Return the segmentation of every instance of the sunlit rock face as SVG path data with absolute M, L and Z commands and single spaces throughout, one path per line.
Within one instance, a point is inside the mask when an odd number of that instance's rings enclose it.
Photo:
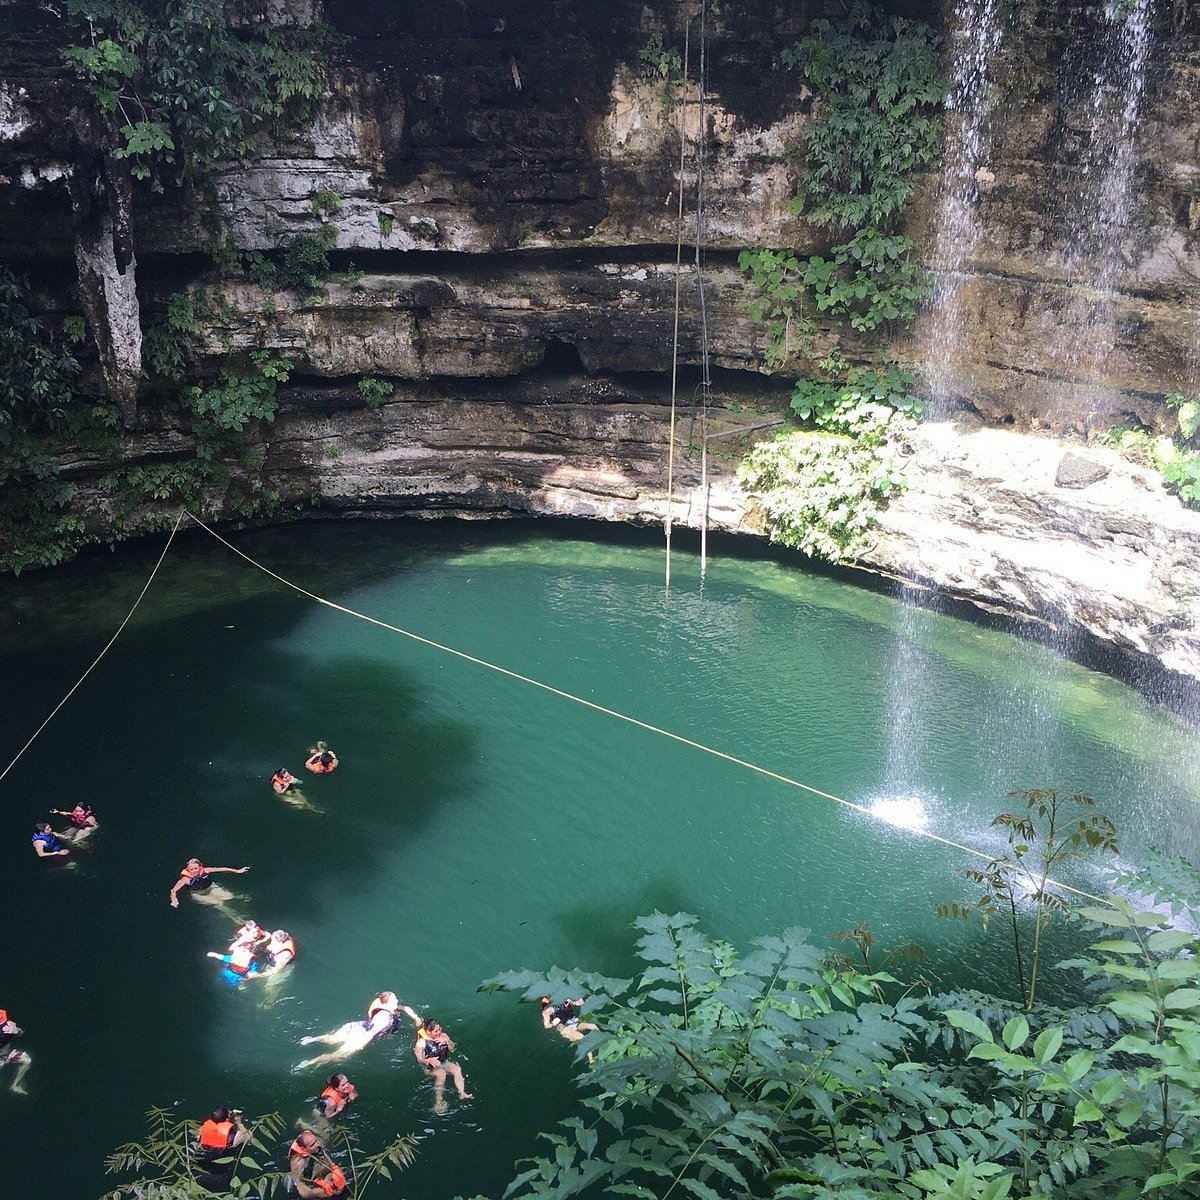
M 190 348 L 193 380 L 243 366 L 247 350 L 269 348 L 296 364 L 275 422 L 252 430 L 240 477 L 254 489 L 341 513 L 547 514 L 650 523 L 666 515 L 672 352 L 678 342 L 674 519 L 744 533 L 760 532 L 761 510 L 733 479 L 743 437 L 720 439 L 702 466 L 699 376 L 705 347 L 713 375 L 711 432 L 744 429 L 751 440 L 784 409 L 794 370 L 776 380 L 765 370 L 763 331 L 747 314 L 753 293 L 736 264 L 739 249 L 761 244 L 817 254 L 827 244 L 789 205 L 799 186 L 797 148 L 819 101 L 778 56 L 823 6 L 781 6 L 771 0 L 707 6 L 704 111 L 694 89 L 701 45 L 695 5 L 676 0 L 502 4 L 484 0 L 238 0 L 227 7 L 231 22 L 304 26 L 325 19 L 342 35 L 327 95 L 315 120 L 188 191 L 135 190 L 136 294 L 144 319 L 181 288 L 202 289 L 211 307 Z M 1090 78 L 1097 6 L 1065 0 L 1009 12 L 988 64 L 994 121 L 976 169 L 978 230 L 962 263 L 956 301 L 968 329 L 942 370 L 955 405 L 995 427 L 940 423 L 914 438 L 907 491 L 889 509 L 865 565 L 940 586 L 950 595 L 1026 617 L 1198 679 L 1194 520 L 1153 476 L 1085 443 L 1100 428 L 1127 417 L 1165 429 L 1164 394 L 1197 389 L 1200 271 L 1200 78 L 1196 30 L 1154 34 L 1132 146 L 1134 203 L 1117 236 L 1113 276 L 1095 336 L 1109 348 L 1098 361 L 1072 357 L 1078 297 L 1088 289 L 1071 254 L 1072 200 L 1089 181 L 1087 97 L 1068 75 Z M 68 183 L 97 166 L 77 118 L 87 104 L 62 71 L 63 24 L 56 5 L 0 5 L 0 256 L 29 271 L 54 320 L 74 310 L 75 235 Z M 317 292 L 265 290 L 202 252 L 216 233 L 246 250 L 277 252 L 296 236 L 320 237 L 341 273 Z M 185 453 L 190 439 L 157 384 L 144 384 L 121 450 L 131 464 Z M 815 349 L 820 355 L 837 339 L 852 362 L 921 357 L 920 329 L 865 339 L 820 326 Z M 64 457 L 87 518 L 101 531 L 117 520 L 114 502 L 95 486 L 110 465 L 83 451 Z M 109 358 L 129 377 L 137 332 L 128 287 L 105 300 Z M 1110 473 L 1082 487 L 1056 484 L 1063 444 L 1016 432 L 1071 430 L 1079 454 L 1105 462 Z M 938 178 L 921 179 L 907 228 L 930 263 L 936 260 Z M 641 56 L 654 39 L 688 57 L 688 85 L 669 85 Z M 364 375 L 388 380 L 395 390 L 373 408 L 356 386 Z M 698 145 L 704 148 L 704 221 L 695 228 Z M 694 268 L 698 252 L 704 264 L 703 306 Z M 952 3 L 933 18 L 952 30 Z M 145 512 L 120 516 L 136 532 Z

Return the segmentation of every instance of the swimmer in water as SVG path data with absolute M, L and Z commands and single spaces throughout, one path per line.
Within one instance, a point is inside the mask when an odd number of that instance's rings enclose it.
M 345 1195 L 347 1187 L 346 1175 L 333 1159 L 320 1139 L 312 1130 L 303 1129 L 289 1146 L 289 1174 L 291 1183 L 301 1200 L 325 1200 Z
M 262 946 L 270 940 L 270 935 L 264 930 L 253 919 L 247 919 L 236 932 L 230 944 L 230 951 L 240 946 L 246 946 L 252 949 L 256 949 Z
M 269 965 L 263 974 L 275 974 L 282 971 L 296 959 L 296 948 L 295 943 L 290 934 L 285 930 L 275 930 L 270 935 L 265 948 L 265 954 Z
M 297 808 L 320 813 L 322 811 L 307 800 L 300 791 L 301 781 L 285 768 L 280 768 L 271 776 L 271 785 L 276 794 L 285 802 Z
M 65 847 L 48 823 L 40 822 L 35 824 L 35 830 L 31 840 L 34 850 L 38 857 L 67 857 L 70 853 L 69 849 Z
M 6 1010 L 0 1008 L 0 1069 L 9 1065 L 15 1065 L 16 1071 L 9 1089 L 14 1093 L 24 1095 L 28 1094 L 22 1082 L 31 1065 L 31 1057 L 22 1050 L 12 1045 L 13 1039 L 22 1035 L 24 1031 L 11 1020 Z
M 461 1066 L 449 1060 L 449 1056 L 455 1052 L 456 1044 L 436 1020 L 430 1017 L 423 1018 L 405 1005 L 402 1010 L 416 1025 L 416 1040 L 414 1046 L 414 1055 L 434 1084 L 434 1112 L 440 1115 L 446 1112 L 448 1106 L 444 1096 L 444 1086 L 447 1075 L 453 1079 L 460 1100 L 468 1100 L 474 1097 L 466 1091 L 465 1080 Z
M 292 1071 L 299 1071 L 332 1062 L 358 1052 L 376 1038 L 394 1033 L 397 1027 L 397 1012 L 402 1008 L 394 992 L 386 991 L 378 994 L 369 1004 L 366 1019 L 350 1022 L 327 1034 L 308 1036 L 301 1039 L 301 1045 L 308 1045 L 316 1043 L 334 1045 L 337 1049 L 298 1063 Z
M 249 870 L 248 865 L 239 868 L 206 866 L 195 858 L 190 858 L 180 873 L 180 877 L 176 882 L 170 892 L 169 901 L 173 909 L 178 907 L 178 892 L 186 887 L 188 893 L 196 900 L 224 910 L 228 902 L 236 899 L 233 894 L 213 883 L 211 876 L 216 873 L 231 873 L 242 874 Z
M 322 774 L 329 773 L 336 769 L 339 764 L 338 758 L 333 752 L 329 751 L 324 742 L 318 742 L 316 746 L 310 749 L 309 754 L 304 764 L 306 769 L 315 774 Z
M 216 959 L 225 965 L 221 975 L 229 985 L 235 987 L 259 973 L 260 965 L 252 947 L 244 943 L 234 945 L 226 955 L 213 951 L 207 953 L 207 957 Z
M 313 1115 L 327 1125 L 330 1120 L 345 1110 L 348 1104 L 357 1099 L 356 1089 L 345 1074 L 339 1072 L 330 1076 L 326 1087 L 317 1099 Z
M 98 823 L 91 805 L 80 802 L 70 811 L 64 810 L 50 809 L 51 814 L 67 816 L 72 828 L 63 834 L 63 838 L 77 844 L 81 844 L 98 829 Z
M 586 1033 L 596 1031 L 600 1028 L 592 1022 L 579 1022 L 579 1014 L 583 1007 L 584 1002 L 582 998 L 575 1000 L 566 999 L 557 1005 L 552 1004 L 551 998 L 543 996 L 541 1000 L 542 1021 L 544 1028 L 556 1030 L 564 1039 L 573 1042 L 581 1041 Z

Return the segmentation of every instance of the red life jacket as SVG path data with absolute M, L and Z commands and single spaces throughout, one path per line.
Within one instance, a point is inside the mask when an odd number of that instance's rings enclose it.
M 203 1147 L 214 1149 L 228 1149 L 235 1125 L 230 1121 L 216 1122 L 210 1118 L 204 1122 L 200 1129 L 199 1144 Z

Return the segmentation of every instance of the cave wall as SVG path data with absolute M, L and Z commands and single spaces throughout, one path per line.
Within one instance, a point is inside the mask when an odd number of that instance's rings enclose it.
M 664 84 L 638 58 L 652 36 L 698 60 L 696 6 L 684 0 L 542 0 L 238 0 L 230 20 L 304 24 L 324 18 L 341 36 L 328 92 L 315 122 L 188 189 L 133 193 L 136 286 L 144 317 L 182 286 L 203 290 L 214 313 L 192 348 L 192 378 L 210 378 L 254 347 L 275 350 L 296 364 L 274 425 L 252 429 L 239 479 L 245 492 L 344 513 L 548 513 L 649 522 L 663 517 L 678 239 L 682 235 L 677 521 L 755 531 L 754 499 L 738 492 L 728 455 L 711 456 L 712 497 L 701 500 L 693 408 L 705 327 L 711 356 L 715 429 L 759 426 L 785 406 L 788 382 L 765 371 L 763 332 L 746 314 L 752 291 L 735 263 L 739 249 L 759 244 L 818 252 L 823 240 L 788 208 L 799 178 L 794 155 L 815 102 L 800 76 L 781 67 L 778 51 L 835 4 L 712 0 L 706 14 L 707 97 L 664 96 Z M 955 406 L 994 425 L 1088 435 L 1127 416 L 1162 427 L 1165 393 L 1195 390 L 1200 309 L 1200 38 L 1193 28 L 1155 31 L 1132 155 L 1137 204 L 1120 232 L 1112 285 L 1087 336 L 1107 347 L 1102 357 L 1073 355 L 1085 282 L 1072 246 L 1080 203 L 1092 181 L 1077 77 L 1088 78 L 1101 19 L 1097 6 L 1072 0 L 1010 5 L 989 74 L 994 104 L 987 158 L 979 170 L 978 237 L 961 263 L 957 296 L 969 331 L 947 362 Z M 1155 522 L 1171 514 L 1165 547 L 1144 533 L 1153 561 L 1137 596 L 1115 588 L 1121 619 L 1060 574 L 970 540 L 987 524 L 972 496 L 1011 474 L 1015 497 L 1039 490 L 1013 464 L 1043 461 L 1014 441 L 994 444 L 995 460 L 932 443 L 919 497 L 896 504 L 868 564 L 940 584 L 953 594 L 1069 628 L 1200 679 L 1200 641 L 1186 596 L 1200 587 L 1186 567 L 1198 526 L 1147 472 L 1133 491 L 1056 492 L 1051 470 L 1043 503 L 998 504 L 1019 543 L 1073 528 L 1102 558 L 1116 543 L 1082 512 L 1093 503 L 1116 511 L 1153 492 Z M 82 98 L 61 70 L 62 18 L 53 5 L 9 0 L 0 6 L 0 257 L 29 271 L 52 315 L 78 310 L 69 288 L 76 250 L 70 181 L 98 176 Z M 202 250 L 214 234 L 269 252 L 299 233 L 325 237 L 346 275 L 313 294 L 265 289 L 215 267 Z M 153 388 L 144 389 L 120 446 L 128 463 L 168 461 L 187 452 L 189 438 Z M 82 510 L 96 529 L 144 529 L 149 510 L 128 511 L 94 485 L 109 464 L 85 450 L 63 455 Z M 855 361 L 923 358 L 929 317 L 916 328 L 866 340 L 821 329 Z M 943 179 L 922 178 L 907 224 L 926 262 L 938 262 L 937 215 Z M 694 272 L 696 145 L 704 146 L 703 312 Z M 374 408 L 355 387 L 363 374 L 389 379 L 396 391 Z M 948 67 L 961 32 L 954 5 L 940 8 Z M 337 211 L 313 210 L 321 192 L 339 197 Z M 685 223 L 678 225 L 681 135 Z M 953 435 L 977 447 L 973 427 Z M 127 308 L 113 318 L 129 337 Z M 98 359 L 90 386 L 103 390 Z

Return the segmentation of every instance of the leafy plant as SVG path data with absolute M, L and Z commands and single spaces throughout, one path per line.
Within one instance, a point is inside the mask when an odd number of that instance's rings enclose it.
M 393 230 L 395 219 L 393 214 L 385 210 L 380 210 L 377 214 L 377 219 L 379 231 L 382 237 L 389 238 Z
M 559 970 L 508 972 L 480 985 L 534 1002 L 542 994 L 585 995 L 602 1028 L 580 1042 L 575 1058 L 583 1108 L 545 1136 L 546 1153 L 522 1161 L 505 1195 L 516 1200 L 611 1195 L 660 1200 L 750 1195 L 817 1200 L 1185 1200 L 1200 1196 L 1200 877 L 1186 864 L 1159 863 L 1149 878 L 1129 877 L 1120 883 L 1179 916 L 1138 909 L 1119 897 L 1081 913 L 1105 938 L 1060 967 L 1087 982 L 1095 999 L 1083 1007 L 1015 1012 L 1003 1000 L 976 993 L 923 996 L 874 962 L 861 926 L 845 934 L 857 951 L 831 963 L 798 929 L 755 941 L 746 953 L 702 933 L 694 916 L 656 913 L 636 921 L 642 970 L 633 981 Z
M 639 59 L 645 66 L 649 74 L 661 82 L 660 101 L 663 113 L 668 114 L 676 107 L 680 90 L 686 85 L 682 58 L 678 50 L 664 45 L 661 35 L 655 33 L 639 52 Z
M 248 1123 L 251 1138 L 219 1159 L 204 1161 L 196 1154 L 197 1122 L 176 1119 L 170 1109 L 152 1108 L 147 1112 L 148 1132 L 143 1140 L 122 1145 L 107 1160 L 108 1174 L 133 1173 L 137 1178 L 120 1184 L 105 1195 L 104 1200 L 206 1200 L 216 1192 L 229 1192 L 244 1199 L 252 1194 L 265 1200 L 276 1194 L 288 1194 L 292 1186 L 288 1170 L 273 1170 L 264 1165 L 273 1143 L 279 1142 L 286 1123 L 278 1113 L 266 1114 Z M 399 1136 L 381 1150 L 371 1154 L 362 1154 L 356 1137 L 348 1130 L 337 1126 L 327 1136 L 334 1153 L 342 1159 L 355 1196 L 360 1197 L 377 1176 L 391 1180 L 392 1172 L 409 1166 L 415 1160 L 416 1142 L 413 1137 Z M 219 1173 L 211 1171 L 212 1166 L 223 1168 Z
M 985 867 L 968 869 L 965 876 L 986 889 L 974 906 L 985 920 L 1002 911 L 1010 925 L 1019 991 L 1026 1011 L 1034 1009 L 1040 961 L 1041 937 L 1046 920 L 1053 912 L 1068 916 L 1072 908 L 1067 898 L 1052 886 L 1052 877 L 1063 865 L 1091 851 L 1118 852 L 1115 826 L 1108 817 L 1094 812 L 1095 799 L 1083 793 L 1048 787 L 1009 794 L 1025 801 L 1025 811 L 1001 813 L 990 824 L 1006 831 L 1011 853 L 993 858 Z M 1026 903 L 1033 905 L 1034 927 L 1027 974 L 1018 909 Z M 941 904 L 939 915 L 956 915 Z M 962 905 L 963 914 L 970 910 Z
M 866 333 L 894 320 L 912 320 L 918 303 L 930 293 L 929 277 L 912 259 L 913 242 L 895 229 L 913 191 L 915 172 L 935 161 L 940 141 L 940 109 L 947 87 L 938 70 L 936 36 L 928 24 L 879 15 L 865 3 L 855 3 L 844 21 L 815 20 L 806 35 L 781 55 L 786 66 L 802 71 L 824 100 L 821 114 L 808 126 L 801 193 L 791 208 L 831 234 L 835 243 L 827 254 L 802 259 L 793 252 L 759 248 L 742 251 L 738 262 L 762 293 L 751 305 L 751 316 L 767 323 L 769 365 L 780 366 L 796 354 L 811 354 L 816 314 L 823 313 Z
M 326 36 L 323 30 L 277 29 L 265 24 L 234 28 L 226 20 L 222 0 L 68 0 L 67 12 L 74 21 L 78 41 L 63 53 L 68 65 L 93 94 L 99 115 L 121 139 L 112 156 L 127 160 L 135 179 L 154 179 L 157 186 L 191 175 L 196 168 L 240 157 L 251 148 L 256 131 L 269 127 L 282 128 L 310 118 L 321 97 L 321 55 Z
M 394 386 L 391 382 L 371 376 L 366 376 L 358 381 L 357 387 L 369 408 L 377 408 L 389 396 L 394 392 Z
M 329 190 L 318 190 L 313 196 L 310 202 L 310 210 L 313 215 L 325 220 L 334 215 L 342 208 L 343 198 L 336 192 Z
M 331 270 L 326 249 L 320 240 L 310 235 L 299 234 L 292 237 L 282 249 L 277 267 L 278 282 L 283 286 L 299 290 L 314 290 L 319 288 L 328 277 Z
M 209 315 L 207 303 L 202 293 L 183 291 L 172 294 L 165 311 L 151 319 L 143 337 L 143 364 L 151 373 L 166 379 L 177 380 L 183 378 L 187 365 L 187 357 L 203 327 L 204 318 Z

